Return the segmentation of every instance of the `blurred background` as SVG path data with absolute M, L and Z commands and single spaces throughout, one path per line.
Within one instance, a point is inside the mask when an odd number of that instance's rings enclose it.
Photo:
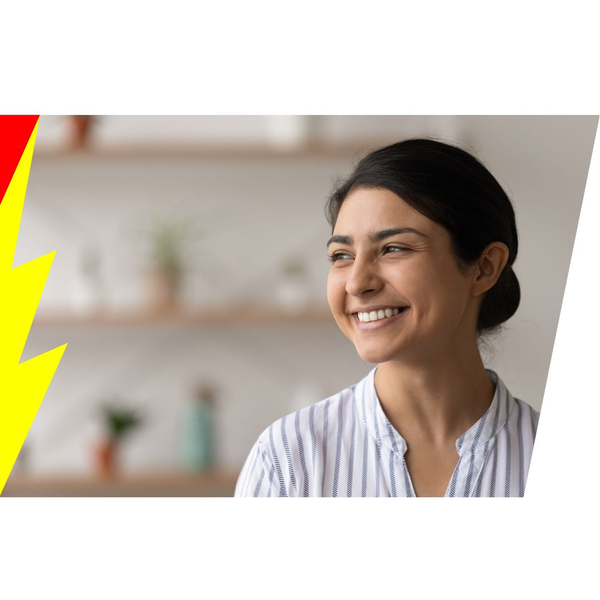
M 6 496 L 232 496 L 239 471 L 257 436 L 274 420 L 335 393 L 361 379 L 374 366 L 362 361 L 334 323 L 326 301 L 328 227 L 323 206 L 337 179 L 346 176 L 359 159 L 377 147 L 409 137 L 430 136 L 462 146 L 484 162 L 514 201 L 521 245 L 515 267 L 522 289 L 522 304 L 503 334 L 484 347 L 485 365 L 499 373 L 513 394 L 540 410 L 598 118 L 583 116 L 231 116 L 205 117 L 101 116 L 44 116 L 40 120 L 15 261 L 17 265 L 56 250 L 53 266 L 24 352 L 23 361 L 68 342 L 68 346 L 4 490 Z

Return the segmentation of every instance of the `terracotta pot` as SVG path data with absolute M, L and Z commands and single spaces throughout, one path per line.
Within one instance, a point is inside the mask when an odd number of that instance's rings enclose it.
M 117 465 L 117 443 L 113 440 L 105 440 L 96 446 L 96 469 L 99 476 L 104 478 L 113 476 L 115 474 Z
M 92 121 L 90 116 L 84 115 L 74 115 L 70 117 L 71 137 L 71 147 L 75 149 L 80 149 L 86 147 L 88 144 Z
M 179 292 L 179 278 L 173 273 L 156 270 L 150 273 L 148 277 L 148 284 L 149 292 L 148 303 L 151 309 L 158 312 L 167 311 L 171 311 L 177 308 Z

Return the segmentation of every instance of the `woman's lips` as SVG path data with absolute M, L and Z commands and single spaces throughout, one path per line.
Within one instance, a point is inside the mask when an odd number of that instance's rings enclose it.
M 354 314 L 354 318 L 357 326 L 359 330 L 369 331 L 370 330 L 379 329 L 387 326 L 400 320 L 411 308 L 407 307 L 406 308 L 394 316 L 375 321 L 371 321 L 367 323 L 363 322 L 358 319 L 358 314 Z

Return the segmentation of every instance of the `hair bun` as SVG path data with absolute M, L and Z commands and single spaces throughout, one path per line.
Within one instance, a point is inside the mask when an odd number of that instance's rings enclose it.
M 480 310 L 477 327 L 478 331 L 491 330 L 496 328 L 514 315 L 517 310 L 520 303 L 521 294 L 519 281 L 511 265 L 507 265 L 498 279 L 496 283 L 485 295 L 481 305 Z

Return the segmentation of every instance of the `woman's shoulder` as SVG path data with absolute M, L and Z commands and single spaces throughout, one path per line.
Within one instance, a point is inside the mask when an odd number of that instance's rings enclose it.
M 536 431 L 540 416 L 540 412 L 535 409 L 527 402 L 517 397 L 512 394 L 503 380 L 494 370 L 485 369 L 493 382 L 500 385 L 499 398 L 507 400 L 505 415 L 506 421 L 511 427 L 517 425 L 517 423 L 530 422 L 534 435 Z
M 512 412 L 511 416 L 516 419 L 521 420 L 525 419 L 530 421 L 535 435 L 539 421 L 540 416 L 540 412 L 535 409 L 527 402 L 515 397 L 513 397 L 517 410 Z
M 519 405 L 520 409 L 528 414 L 531 414 L 539 416 L 540 412 L 535 409 L 527 402 L 516 397 L 513 397 L 515 401 L 515 403 Z
M 289 413 L 275 421 L 265 428 L 259 436 L 248 458 L 243 471 L 264 472 L 264 477 L 272 487 L 271 494 L 286 496 L 307 495 L 311 477 L 316 476 L 328 450 L 339 436 L 342 429 L 344 416 L 352 411 L 356 388 L 360 384 L 356 384 L 313 404 Z M 250 485 L 260 490 L 260 479 Z M 241 489 L 248 489 L 248 485 L 244 484 Z M 245 474 L 241 479 L 246 482 Z

